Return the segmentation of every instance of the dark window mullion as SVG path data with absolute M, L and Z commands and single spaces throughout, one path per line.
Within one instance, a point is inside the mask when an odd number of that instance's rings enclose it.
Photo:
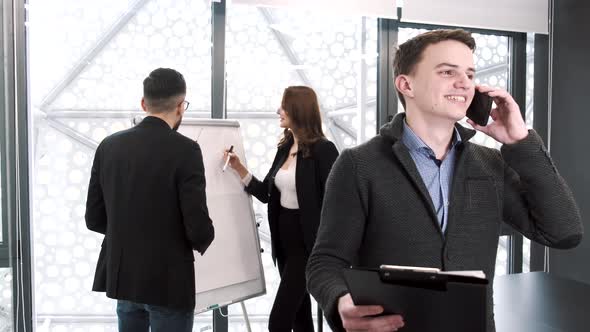
M 212 29 L 211 33 L 212 43 L 211 59 L 212 63 L 211 92 L 211 118 L 216 119 L 224 119 L 227 117 L 226 102 L 226 92 L 225 51 L 226 13 L 226 0 L 220 0 L 219 2 L 211 1 L 212 10 L 211 15 Z
M 212 63 L 211 90 L 211 118 L 216 119 L 227 119 L 226 100 L 225 44 L 226 22 L 227 14 L 226 7 L 227 2 L 223 0 L 211 2 L 212 43 L 211 58 Z M 218 309 L 213 310 L 212 314 L 213 318 L 213 332 L 228 332 L 228 307 L 225 306 Z
M 377 132 L 381 126 L 390 121 L 397 112 L 397 96 L 393 82 L 393 56 L 398 43 L 398 28 L 396 20 L 379 18 L 378 21 L 378 53 L 379 57 L 378 61 L 377 80 Z
M 533 106 L 533 127 L 541 137 L 548 147 L 548 124 L 549 120 L 548 111 L 549 77 L 548 73 L 549 69 L 549 35 L 535 34 L 534 41 L 535 45 L 534 66 L 534 83 Z M 530 271 L 545 271 L 545 257 L 546 247 L 531 240 L 530 259 Z
M 0 241 L 0 268 L 8 268 L 10 260 L 9 256 L 8 243 L 9 236 L 8 225 L 8 183 L 6 179 L 6 173 L 8 141 L 7 113 L 7 101 L 5 98 L 6 87 L 5 86 L 5 63 L 0 64 L 0 129 L 2 133 L 0 140 L 0 201 L 0 227 L 2 234 Z M 2 40 L 6 39 L 4 28 L 4 10 L 3 3 L 0 7 L 0 35 Z M 0 43 L 0 58 L 5 59 L 4 43 Z
M 526 50 L 527 38 L 526 33 L 515 33 L 510 38 L 510 46 L 509 91 L 516 102 L 519 105 L 522 116 L 526 121 Z M 508 269 L 508 273 L 521 273 L 523 262 L 523 235 L 514 231 L 509 240 L 508 260 L 509 264 Z

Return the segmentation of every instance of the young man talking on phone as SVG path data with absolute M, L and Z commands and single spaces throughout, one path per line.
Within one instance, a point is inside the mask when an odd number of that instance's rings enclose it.
M 501 223 L 508 224 L 528 238 L 547 246 L 564 249 L 576 246 L 581 240 L 583 233 L 580 214 L 570 189 L 557 171 L 540 137 L 532 130 L 527 130 L 518 105 L 507 91 L 474 85 L 475 69 L 473 54 L 476 42 L 468 32 L 461 30 L 436 30 L 419 35 L 399 46 L 394 61 L 395 87 L 405 111 L 381 128 L 379 134 L 368 142 L 344 151 L 336 161 L 328 179 L 318 236 L 307 267 L 308 289 L 322 307 L 332 328 L 336 331 L 394 331 L 408 324 L 401 315 L 377 315 L 384 311 L 381 306 L 358 306 L 353 303 L 341 271 L 349 266 L 378 267 L 383 264 L 435 267 L 444 270 L 483 270 L 489 281 L 487 331 L 494 331 L 491 293 Z M 474 96 L 475 89 L 492 97 L 497 106 L 489 113 L 493 121 L 484 127 L 467 120 L 475 130 L 457 124 L 464 116 Z M 477 130 L 503 144 L 500 150 L 485 147 L 470 142 Z

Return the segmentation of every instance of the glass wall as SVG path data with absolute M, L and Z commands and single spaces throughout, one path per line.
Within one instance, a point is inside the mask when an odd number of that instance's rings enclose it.
M 276 111 L 280 104 L 284 88 L 294 85 L 304 85 L 312 87 L 318 95 L 323 121 L 325 134 L 335 143 L 339 150 L 359 144 L 374 136 L 376 129 L 377 19 L 357 17 L 330 16 L 324 13 L 237 5 L 227 7 L 226 48 L 227 70 L 227 106 L 228 118 L 239 120 L 242 127 L 248 167 L 252 173 L 260 178 L 264 177 L 270 168 L 281 132 Z M 272 262 L 266 206 L 253 199 L 257 219 L 261 221 L 260 234 L 267 289 L 267 295 L 246 301 L 253 329 L 263 331 L 267 329 L 268 316 L 280 281 L 278 273 Z M 229 310 L 237 321 L 241 320 L 241 312 L 236 307 Z M 229 330 L 244 331 L 242 326 L 231 324 Z
M 33 119 L 30 146 L 32 162 L 32 225 L 34 237 L 35 311 L 38 328 L 45 331 L 116 331 L 115 301 L 106 298 L 104 293 L 90 292 L 102 237 L 86 229 L 84 217 L 89 172 L 97 144 L 106 136 L 131 126 L 133 117 L 141 114 L 142 81 L 150 71 L 158 67 L 168 67 L 178 69 L 186 78 L 190 108 L 186 117 L 210 117 L 211 55 L 211 9 L 209 1 L 168 1 L 164 0 L 140 1 L 105 1 L 31 0 L 28 5 L 30 110 Z M 211 325 L 210 315 L 199 315 L 195 330 Z
M 183 73 L 187 81 L 190 106 L 186 118 L 209 118 L 211 114 L 211 5 L 209 1 L 178 0 L 90 1 L 53 0 L 29 0 L 27 6 L 29 113 L 31 120 L 29 147 L 31 162 L 31 221 L 34 262 L 34 318 L 38 331 L 116 331 L 115 301 L 90 291 L 102 236 L 85 229 L 84 216 L 87 187 L 92 159 L 98 143 L 106 136 L 131 126 L 133 117 L 141 114 L 142 79 L 156 67 L 172 67 Z M 318 93 L 324 124 L 324 131 L 340 150 L 358 145 L 376 134 L 377 19 L 339 16 L 309 12 L 228 4 L 226 22 L 227 118 L 240 120 L 249 169 L 257 176 L 264 176 L 269 169 L 281 131 L 275 112 L 279 105 L 284 88 L 291 85 L 308 85 Z M 508 36 L 475 35 L 479 48 L 476 53 L 477 82 L 506 88 L 508 84 Z M 246 301 L 253 331 L 266 331 L 268 317 L 278 283 L 278 274 L 270 259 L 270 241 L 265 207 L 255 201 L 256 217 L 261 221 L 260 234 L 267 287 L 267 295 Z M 12 271 L 0 265 L 0 331 L 11 330 Z M 239 306 L 230 306 L 230 331 L 245 331 L 244 322 Z M 503 237 L 499 248 L 497 274 L 505 274 L 507 261 L 507 238 Z M 205 331 L 211 328 L 211 312 L 197 315 L 194 331 Z M 399 30 L 400 43 L 420 32 L 417 28 Z M 2 203 L 0 216 L 4 216 L 5 173 L 3 168 L 0 184 Z M 480 134 L 474 141 L 497 148 L 496 142 Z M 7 240 L 6 227 L 0 230 L 0 241 Z

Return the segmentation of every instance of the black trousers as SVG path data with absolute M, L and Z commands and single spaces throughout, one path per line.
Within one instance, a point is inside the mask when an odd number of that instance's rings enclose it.
M 279 218 L 278 233 L 278 241 L 279 253 L 277 260 L 281 279 L 269 319 L 269 332 L 314 332 L 312 316 L 310 296 L 306 289 L 305 270 L 309 254 L 304 246 L 303 235 L 299 221 L 300 217 L 299 210 L 293 210 L 282 208 Z

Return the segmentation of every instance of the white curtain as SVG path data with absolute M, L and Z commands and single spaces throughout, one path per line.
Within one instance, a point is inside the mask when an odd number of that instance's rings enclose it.
M 272 7 L 287 7 L 297 9 L 311 10 L 320 12 L 324 12 L 328 14 L 335 14 L 361 16 L 391 18 L 396 18 L 397 9 L 395 0 L 231 0 L 235 4 L 247 4 Z
M 397 2 L 402 8 L 402 21 L 420 23 L 478 28 L 496 30 L 539 33 L 548 34 L 548 22 L 549 0 L 406 0 Z M 325 12 L 335 14 L 390 18 L 397 18 L 397 8 L 395 0 L 231 0 L 236 4 L 245 4 L 274 7 L 285 7 Z
M 405 0 L 403 8 L 402 21 L 478 28 L 508 31 L 548 34 L 549 0 Z

